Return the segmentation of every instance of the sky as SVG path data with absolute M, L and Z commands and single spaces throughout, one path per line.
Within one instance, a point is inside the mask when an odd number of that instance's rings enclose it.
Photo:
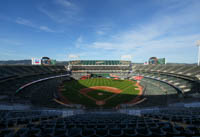
M 142 63 L 146 61 L 151 57 L 166 58 L 167 62 L 182 63 L 197 63 L 198 49 L 195 42 L 200 39 L 200 0 L 0 0 L 0 60 L 16 60 L 36 58 L 40 58 L 46 56 L 59 61 L 77 60 L 130 60 L 134 63 Z

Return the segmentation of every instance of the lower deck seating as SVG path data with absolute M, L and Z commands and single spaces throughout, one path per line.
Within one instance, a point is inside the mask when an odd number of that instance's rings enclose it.
M 36 75 L 26 76 L 5 81 L 5 82 L 0 83 L 0 93 L 3 98 L 3 99 L 0 100 L 3 103 L 19 103 L 29 105 L 35 105 L 52 107 L 52 106 L 57 107 L 61 106 L 54 101 L 53 102 L 54 97 L 54 93 L 59 89 L 57 89 L 61 81 L 65 79 L 63 78 L 58 78 L 52 79 L 34 84 L 25 88 L 26 89 L 20 90 L 19 89 L 19 88 L 31 82 L 44 78 L 48 78 L 48 77 L 60 75 L 59 73 L 53 73 L 49 74 L 42 74 Z
M 65 117 L 58 113 L 46 113 L 46 114 L 38 112 L 14 112 L 4 111 L 0 113 L 0 115 L 4 115 L 0 120 L 0 137 L 31 137 L 35 136 L 62 137 L 68 136 L 72 137 L 83 136 L 129 136 L 199 136 L 200 134 L 199 128 L 200 122 L 194 121 L 193 115 L 187 115 L 191 122 L 187 122 L 181 121 L 179 117 L 174 118 L 173 115 L 177 115 L 172 113 L 170 119 L 164 117 L 162 112 L 156 113 L 145 114 L 141 116 L 135 116 L 126 114 L 122 114 L 117 112 L 107 113 L 93 113 L 79 114 L 71 116 Z M 164 114 L 168 114 L 167 110 Z
M 8 80 L 4 82 L 0 83 L 0 89 L 1 95 L 8 95 L 12 94 L 11 95 L 15 93 L 17 89 L 24 85 L 28 83 L 39 79 L 48 77 L 58 75 L 57 73 L 55 73 L 51 74 L 33 75 L 22 77 L 20 77 Z
M 144 72 L 139 74 L 148 78 L 150 78 L 161 81 L 168 83 L 168 84 L 173 86 L 180 90 L 181 93 L 184 94 L 193 93 L 198 92 L 198 87 L 200 86 L 196 84 L 199 84 L 194 81 L 189 80 L 173 76 L 163 74 L 153 73 L 148 72 Z M 137 75 L 136 73 L 135 75 Z

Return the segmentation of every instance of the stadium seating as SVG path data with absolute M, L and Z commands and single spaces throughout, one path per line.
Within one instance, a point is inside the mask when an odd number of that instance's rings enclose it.
M 143 76 L 159 80 L 167 83 L 174 86 L 175 87 L 176 87 L 181 90 L 182 93 L 185 93 L 191 91 L 196 89 L 193 89 L 193 83 L 191 81 L 175 77 L 166 75 L 161 74 L 163 75 L 153 74 L 145 73 L 141 75 L 143 75 Z
M 5 101 L 3 102 L 9 101 L 7 102 L 13 101 L 13 99 L 16 93 L 17 89 L 18 89 L 22 86 L 30 82 L 44 78 L 57 75 L 63 74 L 67 73 L 64 66 L 25 66 L 21 65 L 17 66 L 10 66 L 3 65 L 5 66 L 0 66 L 0 95 L 3 96 L 7 96 L 7 100 L 5 99 L 0 101 Z M 19 100 L 17 101 L 23 102 L 24 100 L 17 99 Z
M 23 99 L 23 101 L 29 102 L 31 104 L 37 107 L 41 107 L 56 108 L 63 108 L 65 107 L 57 103 L 52 99 L 57 98 L 57 93 L 58 87 L 62 82 L 66 78 L 56 78 L 54 79 L 42 82 L 40 82 L 24 89 L 23 92 L 20 93 L 16 96 L 19 97 L 20 97 L 20 99 L 16 99 L 12 101 L 18 102 Z
M 113 60 L 93 60 L 95 61 L 87 60 L 80 60 L 78 61 L 71 61 L 70 60 L 69 65 L 73 73 L 118 73 L 122 72 L 127 73 L 131 70 L 131 62 L 129 61 Z
M 22 137 L 43 136 L 55 137 L 72 136 L 111 136 L 200 136 L 199 128 L 200 124 L 199 119 L 200 110 L 195 108 L 194 109 L 178 108 L 174 109 L 165 109 L 154 112 L 142 112 L 142 114 L 137 116 L 129 114 L 116 112 L 103 112 L 99 113 L 89 112 L 83 112 L 79 114 L 69 115 L 63 117 L 64 111 L 4 111 L 0 111 L 1 118 L 0 119 L 0 136 L 3 137 L 24 136 Z
M 130 63 L 130 61 L 126 61 L 114 60 L 79 60 L 75 61 L 70 61 L 69 64 L 74 65 L 80 65 L 78 66 L 83 65 L 84 67 L 84 65 L 88 66 L 99 65 L 104 65 L 102 66 L 109 65 L 113 65 L 111 66 L 118 65 L 129 65 Z
M 16 76 L 20 77 L 18 76 L 23 76 L 39 74 L 55 73 L 58 72 L 64 72 L 66 71 L 64 67 L 65 66 L 25 66 L 21 65 L 17 66 L 12 66 L 8 65 L 10 66 L 2 65 L 4 66 L 0 66 L 0 80 L 1 80 L 12 77 Z
M 174 65 L 133 65 L 133 71 L 136 72 L 150 72 L 165 73 L 169 75 L 183 76 L 184 77 L 190 79 L 198 79 L 198 75 L 200 74 L 200 67 L 195 65 L 189 65 L 183 64 L 185 65 L 176 64 Z
M 60 84 L 68 78 L 57 78 L 37 83 L 24 89 L 16 95 L 16 90 L 23 85 L 36 80 L 48 77 L 67 73 L 64 66 L 0 66 L 0 95 L 6 95 L 10 98 L 0 100 L 0 102 L 15 104 L 16 103 L 27 104 L 31 106 L 31 109 L 38 109 L 36 110 L 0 110 L 0 137 L 54 137 L 77 136 L 145 136 L 200 136 L 200 108 L 187 108 L 181 107 L 177 108 L 169 107 L 170 103 L 181 103 L 177 95 L 181 94 L 185 97 L 200 90 L 199 87 L 200 67 L 193 65 L 132 65 L 132 73 L 129 73 L 129 66 L 123 66 L 123 63 L 119 61 L 106 61 L 102 63 L 99 61 L 84 61 L 79 63 L 87 66 L 73 66 L 71 70 L 82 70 L 82 72 L 73 74 L 72 76 L 77 76 L 77 78 L 87 74 L 88 70 L 97 74 L 107 72 L 112 73 L 124 78 L 141 75 L 145 77 L 139 82 L 145 89 L 143 96 L 146 100 L 145 101 L 130 107 L 119 107 L 119 110 L 111 110 L 108 112 L 102 109 L 96 111 L 92 110 L 80 108 L 66 108 L 52 100 L 57 97 L 57 89 Z M 146 107 L 157 107 L 151 111 L 145 110 Z M 132 111 L 137 111 L 137 108 L 141 113 L 132 113 Z M 67 114 L 72 111 L 73 113 Z M 101 64 L 103 66 L 97 66 Z
M 120 72 L 122 70 L 130 70 L 130 67 L 128 66 L 72 66 L 72 70 L 75 71 L 79 71 L 77 70 L 84 72 L 82 71 L 89 72 L 105 72 L 103 71 L 108 72 L 111 71 L 109 72 L 115 71 Z
M 193 65 L 134 65 L 133 68 L 133 74 L 139 75 L 143 75 L 143 76 L 159 80 L 167 83 L 175 87 L 180 90 L 183 94 L 188 92 L 192 93 L 195 92 L 199 92 L 199 88 L 198 88 L 200 85 L 199 79 L 198 77 L 200 73 L 200 67 Z

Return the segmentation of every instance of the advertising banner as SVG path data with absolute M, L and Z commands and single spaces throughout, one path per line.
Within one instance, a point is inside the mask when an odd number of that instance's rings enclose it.
M 36 58 L 32 58 L 32 65 L 41 65 L 41 59 Z
M 158 64 L 166 64 L 166 62 L 165 58 L 159 58 L 158 60 Z

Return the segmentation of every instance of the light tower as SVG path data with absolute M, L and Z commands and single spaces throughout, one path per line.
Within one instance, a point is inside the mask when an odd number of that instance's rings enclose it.
M 197 40 L 196 45 L 198 48 L 198 66 L 200 66 L 200 40 Z

